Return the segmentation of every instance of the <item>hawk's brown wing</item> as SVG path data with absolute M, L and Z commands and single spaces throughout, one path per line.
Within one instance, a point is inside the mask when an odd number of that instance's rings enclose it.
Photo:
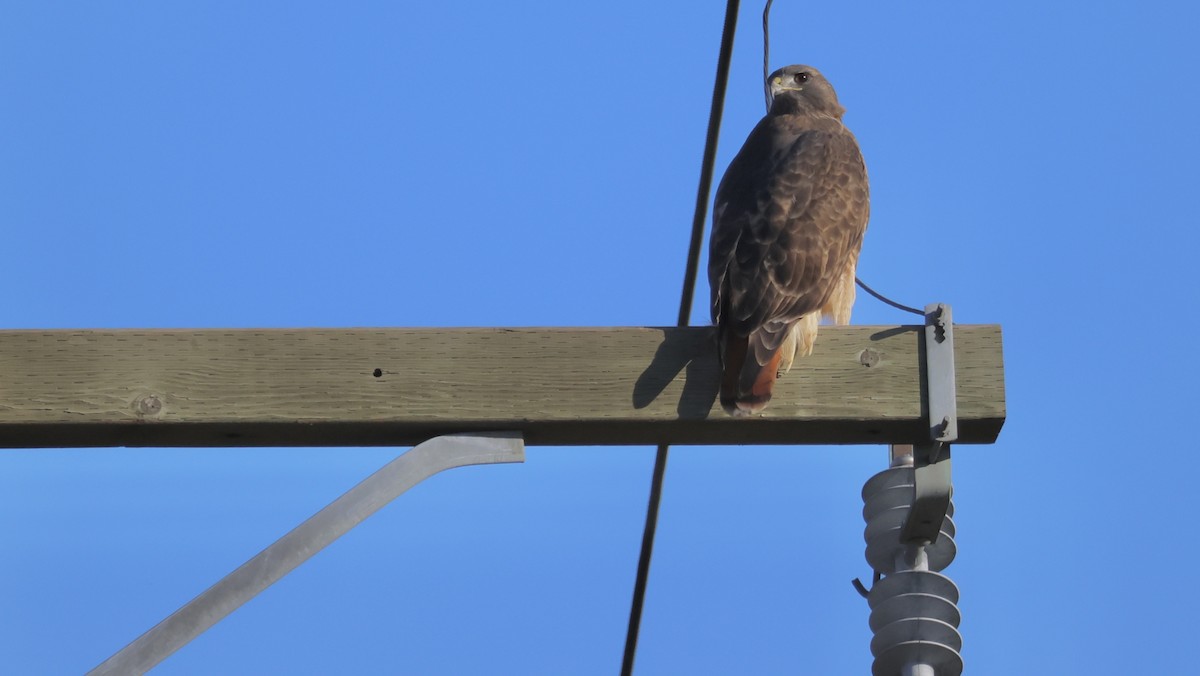
M 722 402 L 733 402 L 743 399 L 769 399 L 780 347 L 792 326 L 803 316 L 822 309 L 847 264 L 861 247 L 869 211 L 865 166 L 853 135 L 837 119 L 788 116 L 764 118 L 752 133 L 724 176 L 717 193 L 709 265 L 713 320 L 718 325 L 728 386 L 723 387 Z

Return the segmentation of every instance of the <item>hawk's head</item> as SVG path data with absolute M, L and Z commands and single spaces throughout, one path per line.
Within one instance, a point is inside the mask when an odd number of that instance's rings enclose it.
M 839 103 L 834 89 L 819 71 L 809 66 L 801 65 L 791 65 L 780 69 L 771 74 L 766 84 L 771 98 L 771 112 L 777 114 L 802 113 L 814 113 L 827 115 L 840 119 L 844 113 L 844 109 Z

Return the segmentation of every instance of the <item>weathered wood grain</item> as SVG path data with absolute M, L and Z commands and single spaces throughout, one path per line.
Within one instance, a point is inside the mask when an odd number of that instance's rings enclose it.
M 718 370 L 710 328 L 261 329 L 0 331 L 0 447 L 409 445 L 442 433 L 489 430 L 520 430 L 529 444 L 590 445 L 760 443 L 785 444 L 901 443 L 922 438 L 928 428 L 923 418 L 918 326 L 822 328 L 814 356 L 802 360 L 779 382 L 774 400 L 759 419 L 731 419 L 716 402 Z M 962 324 L 956 330 L 960 443 L 994 442 L 1006 416 L 1000 327 Z

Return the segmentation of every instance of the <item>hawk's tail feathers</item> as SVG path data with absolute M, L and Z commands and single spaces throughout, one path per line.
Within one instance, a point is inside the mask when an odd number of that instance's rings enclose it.
M 727 336 L 723 343 L 722 363 L 724 368 L 720 392 L 720 400 L 724 410 L 735 417 L 746 417 L 762 411 L 770 400 L 782 354 L 782 350 L 776 350 L 764 365 L 758 364 L 749 345 L 749 338 L 740 336 Z

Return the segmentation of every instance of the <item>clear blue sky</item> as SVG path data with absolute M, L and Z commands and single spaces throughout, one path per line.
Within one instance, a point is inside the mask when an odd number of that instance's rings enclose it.
M 0 11 L 0 224 L 3 228 L 0 326 L 8 328 L 129 327 L 592 326 L 672 324 L 676 313 L 724 2 L 398 2 L 4 3 Z M 1179 2 L 829 3 L 777 1 L 772 66 L 801 61 L 821 68 L 836 86 L 870 167 L 874 211 L 860 267 L 864 279 L 907 303 L 952 302 L 957 321 L 1004 325 L 1010 417 L 996 446 L 960 447 L 955 457 L 959 557 L 946 572 L 962 589 L 964 656 L 971 674 L 1169 674 L 1194 670 L 1197 440 L 1195 420 L 1197 270 L 1196 4 Z M 164 663 L 157 673 L 614 674 L 619 666 L 654 449 L 533 447 L 525 465 L 458 470 L 421 485 Z M 380 449 L 116 449 L 0 451 L 0 660 L 6 673 L 81 674 L 400 452 Z M 864 576 L 860 485 L 886 463 L 883 447 L 746 447 L 677 448 L 671 456 L 638 660 L 639 674 L 868 673 L 867 609 L 848 581 Z M 717 166 L 722 170 L 761 114 L 759 2 L 744 6 Z M 907 317 L 862 296 L 855 323 L 900 324 Z M 692 321 L 708 322 L 700 301 Z

